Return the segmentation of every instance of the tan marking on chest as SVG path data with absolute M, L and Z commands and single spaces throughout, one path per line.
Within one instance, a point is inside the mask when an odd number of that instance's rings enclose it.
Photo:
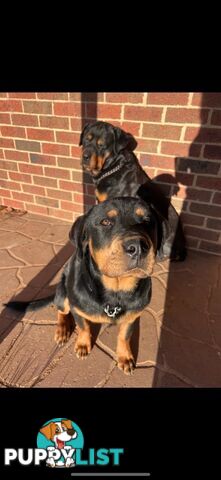
M 103 201 L 107 200 L 108 196 L 106 192 L 101 193 L 96 189 L 95 188 L 95 193 L 96 197 L 99 202 L 105 202 Z
M 131 323 L 137 318 L 141 315 L 144 309 L 139 311 L 133 311 L 127 312 L 123 315 L 117 320 L 113 320 L 105 314 L 103 315 L 92 315 L 82 311 L 82 310 L 77 307 L 74 307 L 74 309 L 78 315 L 94 323 L 105 323 L 114 324 Z
M 139 279 L 134 276 L 116 277 L 112 277 L 112 278 L 105 275 L 102 275 L 102 282 L 105 288 L 109 290 L 117 291 L 121 290 L 122 291 L 130 291 L 134 290 L 137 284 Z

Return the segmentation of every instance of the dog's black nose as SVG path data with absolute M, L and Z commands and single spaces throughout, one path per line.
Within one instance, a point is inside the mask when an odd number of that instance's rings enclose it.
M 130 257 L 135 258 L 146 254 L 148 250 L 148 244 L 142 239 L 130 239 L 132 240 L 127 240 L 124 244 L 124 248 L 126 252 Z
M 74 429 L 68 429 L 67 432 L 70 436 L 73 436 L 75 432 Z

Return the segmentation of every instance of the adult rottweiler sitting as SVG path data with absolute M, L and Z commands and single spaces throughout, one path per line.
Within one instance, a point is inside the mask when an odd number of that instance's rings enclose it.
M 151 295 L 151 275 L 157 250 L 159 225 L 161 218 L 148 204 L 138 199 L 124 197 L 103 202 L 95 206 L 86 214 L 78 218 L 73 225 L 69 235 L 76 248 L 75 252 L 66 265 L 56 291 L 55 297 L 31 302 L 9 302 L 7 306 L 22 311 L 33 311 L 51 303 L 55 304 L 58 310 L 58 322 L 55 334 L 55 341 L 60 345 L 67 341 L 73 329 L 73 316 L 78 327 L 78 335 L 75 345 L 75 352 L 79 358 L 85 358 L 91 352 L 91 345 L 90 322 L 116 324 L 120 326 L 117 344 L 118 367 L 128 374 L 132 373 L 134 366 L 134 361 L 129 342 L 135 321 L 141 314 L 150 301 Z
M 139 197 L 148 203 L 153 205 L 165 219 L 162 225 L 166 239 L 161 249 L 158 249 L 158 258 L 161 259 L 168 257 L 172 260 L 183 261 L 186 256 L 186 251 L 185 240 L 180 219 L 175 209 L 167 198 L 161 191 L 157 185 L 151 181 L 151 180 L 142 168 L 133 152 L 137 145 L 136 141 L 132 135 L 106 122 L 99 121 L 94 123 L 86 125 L 80 137 L 79 145 L 82 145 L 82 162 L 83 168 L 91 173 L 95 187 L 95 193 L 98 201 L 101 202 L 107 199 L 122 196 L 126 196 Z

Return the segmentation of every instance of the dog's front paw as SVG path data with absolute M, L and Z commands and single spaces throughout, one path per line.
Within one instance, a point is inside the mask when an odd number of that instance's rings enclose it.
M 134 360 L 132 356 L 130 358 L 124 357 L 120 356 L 122 357 L 118 357 L 118 362 L 117 364 L 118 368 L 122 370 L 125 374 L 129 375 L 133 374 L 135 368 L 135 364 Z
M 56 328 L 54 339 L 58 346 L 62 346 L 63 345 L 68 341 L 74 329 L 73 319 L 68 316 L 67 316 L 64 323 L 58 325 Z
M 77 358 L 82 359 L 86 359 L 91 350 L 91 344 L 89 342 L 86 344 L 81 343 L 77 341 L 75 345 L 74 350 L 76 354 Z

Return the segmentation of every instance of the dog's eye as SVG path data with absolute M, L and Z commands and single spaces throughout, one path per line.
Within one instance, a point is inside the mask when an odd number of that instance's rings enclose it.
M 107 218 L 103 218 L 105 219 L 101 220 L 100 224 L 104 226 L 110 226 L 114 224 Z
M 56 429 L 55 433 L 59 433 L 60 432 L 59 428 L 56 428 Z

